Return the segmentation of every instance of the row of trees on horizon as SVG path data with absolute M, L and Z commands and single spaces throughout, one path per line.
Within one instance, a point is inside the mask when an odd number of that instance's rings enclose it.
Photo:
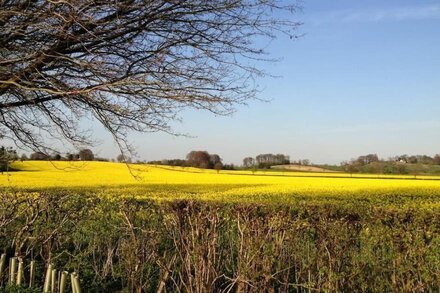
M 207 169 L 214 169 L 216 170 L 227 169 L 231 170 L 237 168 L 232 164 L 223 164 L 223 159 L 217 154 L 211 154 L 206 151 L 197 150 L 199 151 L 192 151 L 187 154 L 186 159 L 166 159 L 158 161 L 149 161 L 148 164 L 165 165 L 187 167 L 193 167 Z
M 29 155 L 23 154 L 20 156 L 16 150 L 11 147 L 0 146 L 0 170 L 6 170 L 9 162 L 21 160 L 22 161 L 32 160 L 45 161 L 111 161 L 126 162 L 131 163 L 131 158 L 121 155 L 121 154 L 116 157 L 116 159 L 109 159 L 97 156 L 96 156 L 92 150 L 86 148 L 82 149 L 77 152 L 69 152 L 62 156 L 60 153 L 54 153 L 51 155 L 40 151 L 34 152 Z
M 279 165 L 290 164 L 290 158 L 288 155 L 280 154 L 273 154 L 269 153 L 267 154 L 261 154 L 256 156 L 255 158 L 251 157 L 247 157 L 243 159 L 243 167 L 248 168 L 269 168 L 275 165 Z
M 438 173 L 440 172 L 440 168 L 436 169 L 435 166 L 440 166 L 440 154 L 437 154 L 432 157 L 427 155 L 404 155 L 394 156 L 387 159 L 380 159 L 377 154 L 367 154 L 369 155 L 364 155 L 346 162 L 341 163 L 342 170 L 349 173 L 374 173 L 397 174 Z
M 423 155 L 401 155 L 390 157 L 386 159 L 379 158 L 377 154 L 367 154 L 347 161 L 341 162 L 340 166 L 334 165 L 327 165 L 323 166 L 334 170 L 343 171 L 350 173 L 381 173 L 402 174 L 424 172 L 430 166 L 440 166 L 440 153 L 433 156 Z M 237 166 L 233 164 L 224 164 L 222 158 L 217 154 L 212 154 L 207 151 L 198 150 L 189 152 L 185 159 L 168 159 L 152 161 L 146 162 L 152 164 L 200 168 L 207 169 L 215 169 L 217 170 L 226 169 L 230 170 L 239 168 L 250 169 L 267 169 L 277 165 L 282 165 L 291 164 L 308 166 L 313 165 L 308 159 L 290 160 L 290 156 L 283 154 L 260 154 L 255 157 L 245 157 L 241 166 Z M 35 152 L 29 155 L 23 154 L 19 156 L 16 150 L 10 147 L 0 146 L 0 170 L 6 170 L 8 162 L 20 160 L 22 161 L 29 160 L 73 161 L 100 161 L 123 162 L 132 163 L 131 158 L 120 154 L 114 159 L 110 159 L 96 156 L 92 150 L 88 149 L 82 149 L 75 153 L 68 152 L 63 156 L 58 153 L 50 155 L 40 152 Z M 147 163 L 137 159 L 136 163 Z

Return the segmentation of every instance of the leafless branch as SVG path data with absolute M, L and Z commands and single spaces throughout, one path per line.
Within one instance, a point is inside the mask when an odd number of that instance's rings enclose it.
M 78 123 L 85 117 L 94 117 L 111 133 L 123 151 L 129 151 L 127 136 L 128 131 L 171 131 L 169 122 L 177 119 L 180 111 L 185 108 L 204 109 L 220 115 L 232 113 L 235 105 L 254 98 L 256 93 L 255 78 L 265 73 L 253 65 L 259 61 L 271 61 L 264 50 L 264 44 L 257 45 L 261 40 L 273 38 L 280 32 L 296 38 L 295 31 L 299 23 L 290 19 L 291 13 L 298 9 L 295 3 L 284 5 L 284 1 L 270 0 L 169 1 L 157 0 L 96 1 L 86 0 L 60 1 L 15 1 L 1 0 L 0 8 L 0 134 L 13 140 L 19 145 L 38 151 L 51 149 L 43 135 L 63 140 L 75 146 L 93 143 Z

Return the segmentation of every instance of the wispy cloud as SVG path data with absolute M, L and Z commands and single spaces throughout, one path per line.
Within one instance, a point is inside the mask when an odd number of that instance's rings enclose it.
M 417 20 L 440 19 L 440 4 L 435 4 L 431 5 L 397 7 L 391 8 L 383 8 L 359 10 L 345 10 L 317 13 L 307 16 L 305 21 L 317 25 L 332 23 L 343 23 L 347 24 L 351 23 L 370 22 L 387 22 L 406 21 Z

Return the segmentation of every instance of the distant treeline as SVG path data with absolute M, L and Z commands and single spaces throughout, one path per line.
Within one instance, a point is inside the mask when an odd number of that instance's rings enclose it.
M 68 152 L 63 155 L 59 153 L 54 153 L 50 154 L 39 151 L 31 153 L 29 156 L 25 154 L 19 156 L 16 150 L 11 147 L 0 146 L 0 168 L 5 165 L 9 162 L 20 160 L 21 161 L 31 160 L 50 161 L 101 161 L 124 162 L 131 163 L 132 161 L 130 157 L 125 156 L 121 154 L 116 157 L 116 159 L 111 159 L 103 157 L 96 156 L 92 150 L 86 148 L 82 149 L 77 152 Z M 141 161 L 137 161 L 137 163 L 141 163 Z
M 47 160 L 60 161 L 58 160 L 74 161 L 78 160 L 85 161 L 90 161 L 99 160 L 108 161 L 107 159 L 95 157 L 95 156 L 92 150 L 88 149 L 82 149 L 77 153 L 68 153 L 64 156 L 58 153 L 55 153 L 51 155 L 41 152 L 35 152 L 30 155 L 29 159 L 32 160 Z M 21 160 L 27 160 L 27 157 L 24 153 L 21 158 Z
M 220 156 L 216 154 L 211 154 L 206 151 L 192 151 L 186 155 L 186 160 L 180 159 L 166 159 L 158 161 L 149 161 L 150 164 L 190 167 L 194 167 L 208 169 L 218 169 L 232 170 L 240 168 L 232 164 L 223 164 Z M 267 169 L 275 165 L 290 164 L 290 160 L 288 155 L 280 154 L 269 154 L 261 154 L 256 156 L 255 158 L 249 157 L 244 158 L 242 168 L 249 169 Z M 298 164 L 310 164 L 309 160 L 300 160 Z
M 0 170 L 6 170 L 8 165 L 10 162 L 19 160 L 23 161 L 30 160 L 53 161 L 104 161 L 132 163 L 132 159 L 120 153 L 114 160 L 96 156 L 91 149 L 82 149 L 77 153 L 66 153 L 64 156 L 59 153 L 48 154 L 43 152 L 34 152 L 28 156 L 25 154 L 18 156 L 17 151 L 12 148 L 8 148 L 1 146 L 0 149 Z M 157 161 L 148 161 L 149 164 L 189 167 L 194 167 L 208 169 L 214 169 L 218 170 L 223 169 L 227 169 L 231 170 L 237 168 L 232 164 L 222 164 L 222 158 L 217 154 L 211 154 L 206 151 L 192 151 L 187 154 L 186 159 L 168 159 Z M 138 160 L 134 163 L 145 163 L 145 161 Z
M 432 157 L 427 155 L 403 155 L 391 157 L 387 159 L 380 159 L 377 154 L 367 154 L 369 155 L 364 155 L 346 162 L 341 162 L 341 170 L 350 173 L 367 173 L 390 174 L 408 174 L 431 173 L 431 174 L 440 173 L 440 153 Z
M 400 155 L 391 157 L 387 159 L 380 159 L 377 154 L 371 154 L 363 155 L 349 161 L 345 161 L 338 165 L 320 165 L 312 164 L 309 159 L 297 160 L 290 160 L 289 156 L 282 154 L 261 154 L 254 157 L 247 157 L 243 159 L 243 168 L 250 169 L 267 169 L 277 165 L 291 164 L 307 166 L 310 165 L 321 167 L 330 170 L 352 173 L 364 173 L 387 174 L 440 174 L 440 153 L 433 156 L 423 155 Z
M 310 160 L 306 159 L 290 160 L 290 156 L 283 154 L 274 154 L 268 153 L 266 154 L 260 154 L 255 157 L 245 157 L 243 160 L 243 168 L 248 169 L 268 169 L 273 166 L 290 164 L 301 165 L 307 166 L 311 164 Z
M 425 155 L 399 155 L 384 159 L 379 158 L 377 154 L 368 154 L 343 162 L 339 165 L 320 165 L 312 164 L 309 159 L 291 160 L 289 156 L 284 154 L 260 154 L 255 157 L 245 157 L 241 166 L 237 166 L 233 164 L 224 164 L 222 158 L 217 154 L 212 154 L 206 151 L 202 151 L 198 150 L 189 152 L 185 159 L 168 159 L 149 161 L 148 164 L 177 166 L 221 170 L 232 170 L 241 168 L 248 169 L 268 169 L 276 165 L 294 164 L 307 166 L 310 165 L 322 167 L 326 169 L 351 173 L 395 174 L 440 174 L 440 153 L 433 156 Z M 76 153 L 66 153 L 65 156 L 55 152 L 51 155 L 41 152 L 33 152 L 29 157 L 25 154 L 19 156 L 16 150 L 10 147 L 0 146 L 0 171 L 7 170 L 10 162 L 18 160 L 46 160 L 57 161 L 61 160 L 68 161 L 102 161 L 123 162 L 132 163 L 132 159 L 121 154 L 114 159 L 109 159 L 96 156 L 91 149 L 82 149 Z M 145 163 L 145 161 L 138 161 L 135 163 Z

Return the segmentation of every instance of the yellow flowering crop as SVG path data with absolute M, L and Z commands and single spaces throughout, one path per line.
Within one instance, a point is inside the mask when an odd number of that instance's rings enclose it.
M 416 177 L 423 180 L 413 180 L 411 176 L 388 176 L 389 178 L 374 178 L 378 175 L 358 175 L 351 179 L 350 174 L 336 173 L 303 173 L 299 172 L 265 171 L 221 171 L 217 174 L 216 170 L 206 170 L 191 168 L 145 165 L 131 165 L 130 170 L 125 164 L 105 162 L 62 162 L 26 161 L 14 163 L 12 167 L 22 171 L 5 173 L 0 176 L 0 187 L 16 189 L 78 188 L 96 188 L 105 187 L 105 196 L 109 196 L 129 194 L 139 196 L 158 199 L 172 199 L 195 198 L 208 200 L 237 201 L 267 200 L 288 201 L 293 197 L 297 198 L 303 196 L 312 197 L 353 197 L 362 198 L 388 196 L 420 196 L 440 198 L 440 181 L 433 180 L 437 177 Z M 433 203 L 430 199 L 429 206 L 438 205 L 437 200 Z

